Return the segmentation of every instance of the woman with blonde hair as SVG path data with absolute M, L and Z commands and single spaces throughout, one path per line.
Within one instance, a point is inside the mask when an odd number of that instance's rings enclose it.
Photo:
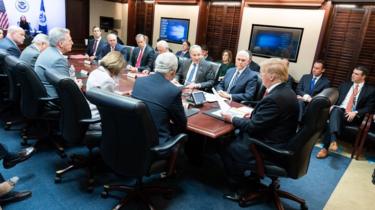
M 123 56 L 120 52 L 116 51 L 112 51 L 102 58 L 100 62 L 100 66 L 98 68 L 91 72 L 88 78 L 86 86 L 86 90 L 89 90 L 94 87 L 102 89 L 110 92 L 114 92 L 118 82 L 118 77 L 121 72 L 126 66 L 126 62 Z M 99 118 L 99 113 L 96 106 L 90 103 L 89 103 L 92 115 L 92 118 Z

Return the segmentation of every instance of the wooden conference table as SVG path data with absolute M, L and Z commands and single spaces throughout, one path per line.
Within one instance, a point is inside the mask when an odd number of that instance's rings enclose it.
M 209 137 L 213 139 L 217 138 L 234 130 L 234 128 L 232 124 L 223 121 L 215 118 L 203 113 L 205 111 L 218 107 L 217 102 L 212 103 L 206 103 L 200 108 L 200 112 L 192 116 L 188 117 L 188 122 L 187 129 L 192 132 L 200 134 L 204 136 Z M 121 75 L 119 83 L 119 91 L 126 92 L 131 91 L 134 85 L 135 79 L 128 77 L 126 73 Z M 69 59 L 70 64 L 74 66 L 77 72 L 84 70 L 90 72 L 97 68 L 97 65 L 89 65 L 85 64 L 83 59 Z M 232 101 L 231 106 L 238 107 L 242 105 Z

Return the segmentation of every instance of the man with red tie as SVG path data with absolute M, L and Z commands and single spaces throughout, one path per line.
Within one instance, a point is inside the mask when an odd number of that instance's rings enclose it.
M 93 39 L 88 40 L 88 43 L 86 51 L 86 56 L 91 60 L 93 60 L 97 58 L 102 47 L 105 46 L 106 42 L 102 37 L 101 35 L 101 31 L 100 27 L 96 26 L 95 25 L 92 29 L 93 35 Z
M 324 142 L 324 146 L 317 155 L 317 158 L 323 158 L 327 157 L 329 151 L 336 151 L 338 148 L 337 140 L 337 136 L 341 135 L 343 130 L 344 126 L 348 124 L 360 124 L 365 114 L 370 112 L 373 108 L 375 100 L 375 88 L 365 83 L 365 79 L 369 72 L 367 68 L 362 66 L 358 66 L 353 70 L 350 82 L 346 82 L 339 86 L 339 97 L 335 105 L 334 104 L 331 108 L 329 123 L 323 142 Z
M 148 74 L 148 73 L 152 71 L 153 60 L 154 56 L 155 53 L 153 48 L 146 43 L 145 39 L 145 35 L 141 34 L 137 34 L 139 35 L 136 35 L 136 40 L 138 47 L 136 47 L 133 51 L 129 62 L 128 69 L 132 72 L 140 72 Z

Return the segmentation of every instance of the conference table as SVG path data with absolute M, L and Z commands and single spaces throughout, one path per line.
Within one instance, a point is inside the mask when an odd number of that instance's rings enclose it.
M 214 108 L 217 108 L 218 106 L 217 102 L 210 103 L 206 102 L 199 109 L 198 113 L 188 117 L 187 129 L 192 132 L 214 139 L 224 135 L 234 130 L 234 128 L 232 124 L 224 122 L 224 121 L 213 117 L 206 114 L 204 112 Z M 119 92 L 130 92 L 134 85 L 136 78 L 132 77 L 129 77 L 127 72 L 121 74 L 119 81 Z M 74 66 L 76 70 L 77 75 L 84 75 L 78 73 L 83 70 L 89 73 L 90 72 L 97 68 L 97 65 L 91 64 L 92 65 L 86 64 L 82 58 L 78 59 L 74 59 L 70 58 L 69 60 L 70 64 Z M 244 106 L 235 102 L 231 102 L 230 106 L 236 107 Z M 82 78 L 84 85 L 86 79 L 87 81 L 87 76 Z

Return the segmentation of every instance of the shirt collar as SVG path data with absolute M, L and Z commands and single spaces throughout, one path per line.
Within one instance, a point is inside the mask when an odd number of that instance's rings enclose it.
M 281 84 L 281 82 L 277 82 L 279 83 L 276 83 L 272 85 L 268 88 L 267 88 L 266 92 L 267 90 L 267 93 L 269 93 L 276 87 L 280 84 Z

